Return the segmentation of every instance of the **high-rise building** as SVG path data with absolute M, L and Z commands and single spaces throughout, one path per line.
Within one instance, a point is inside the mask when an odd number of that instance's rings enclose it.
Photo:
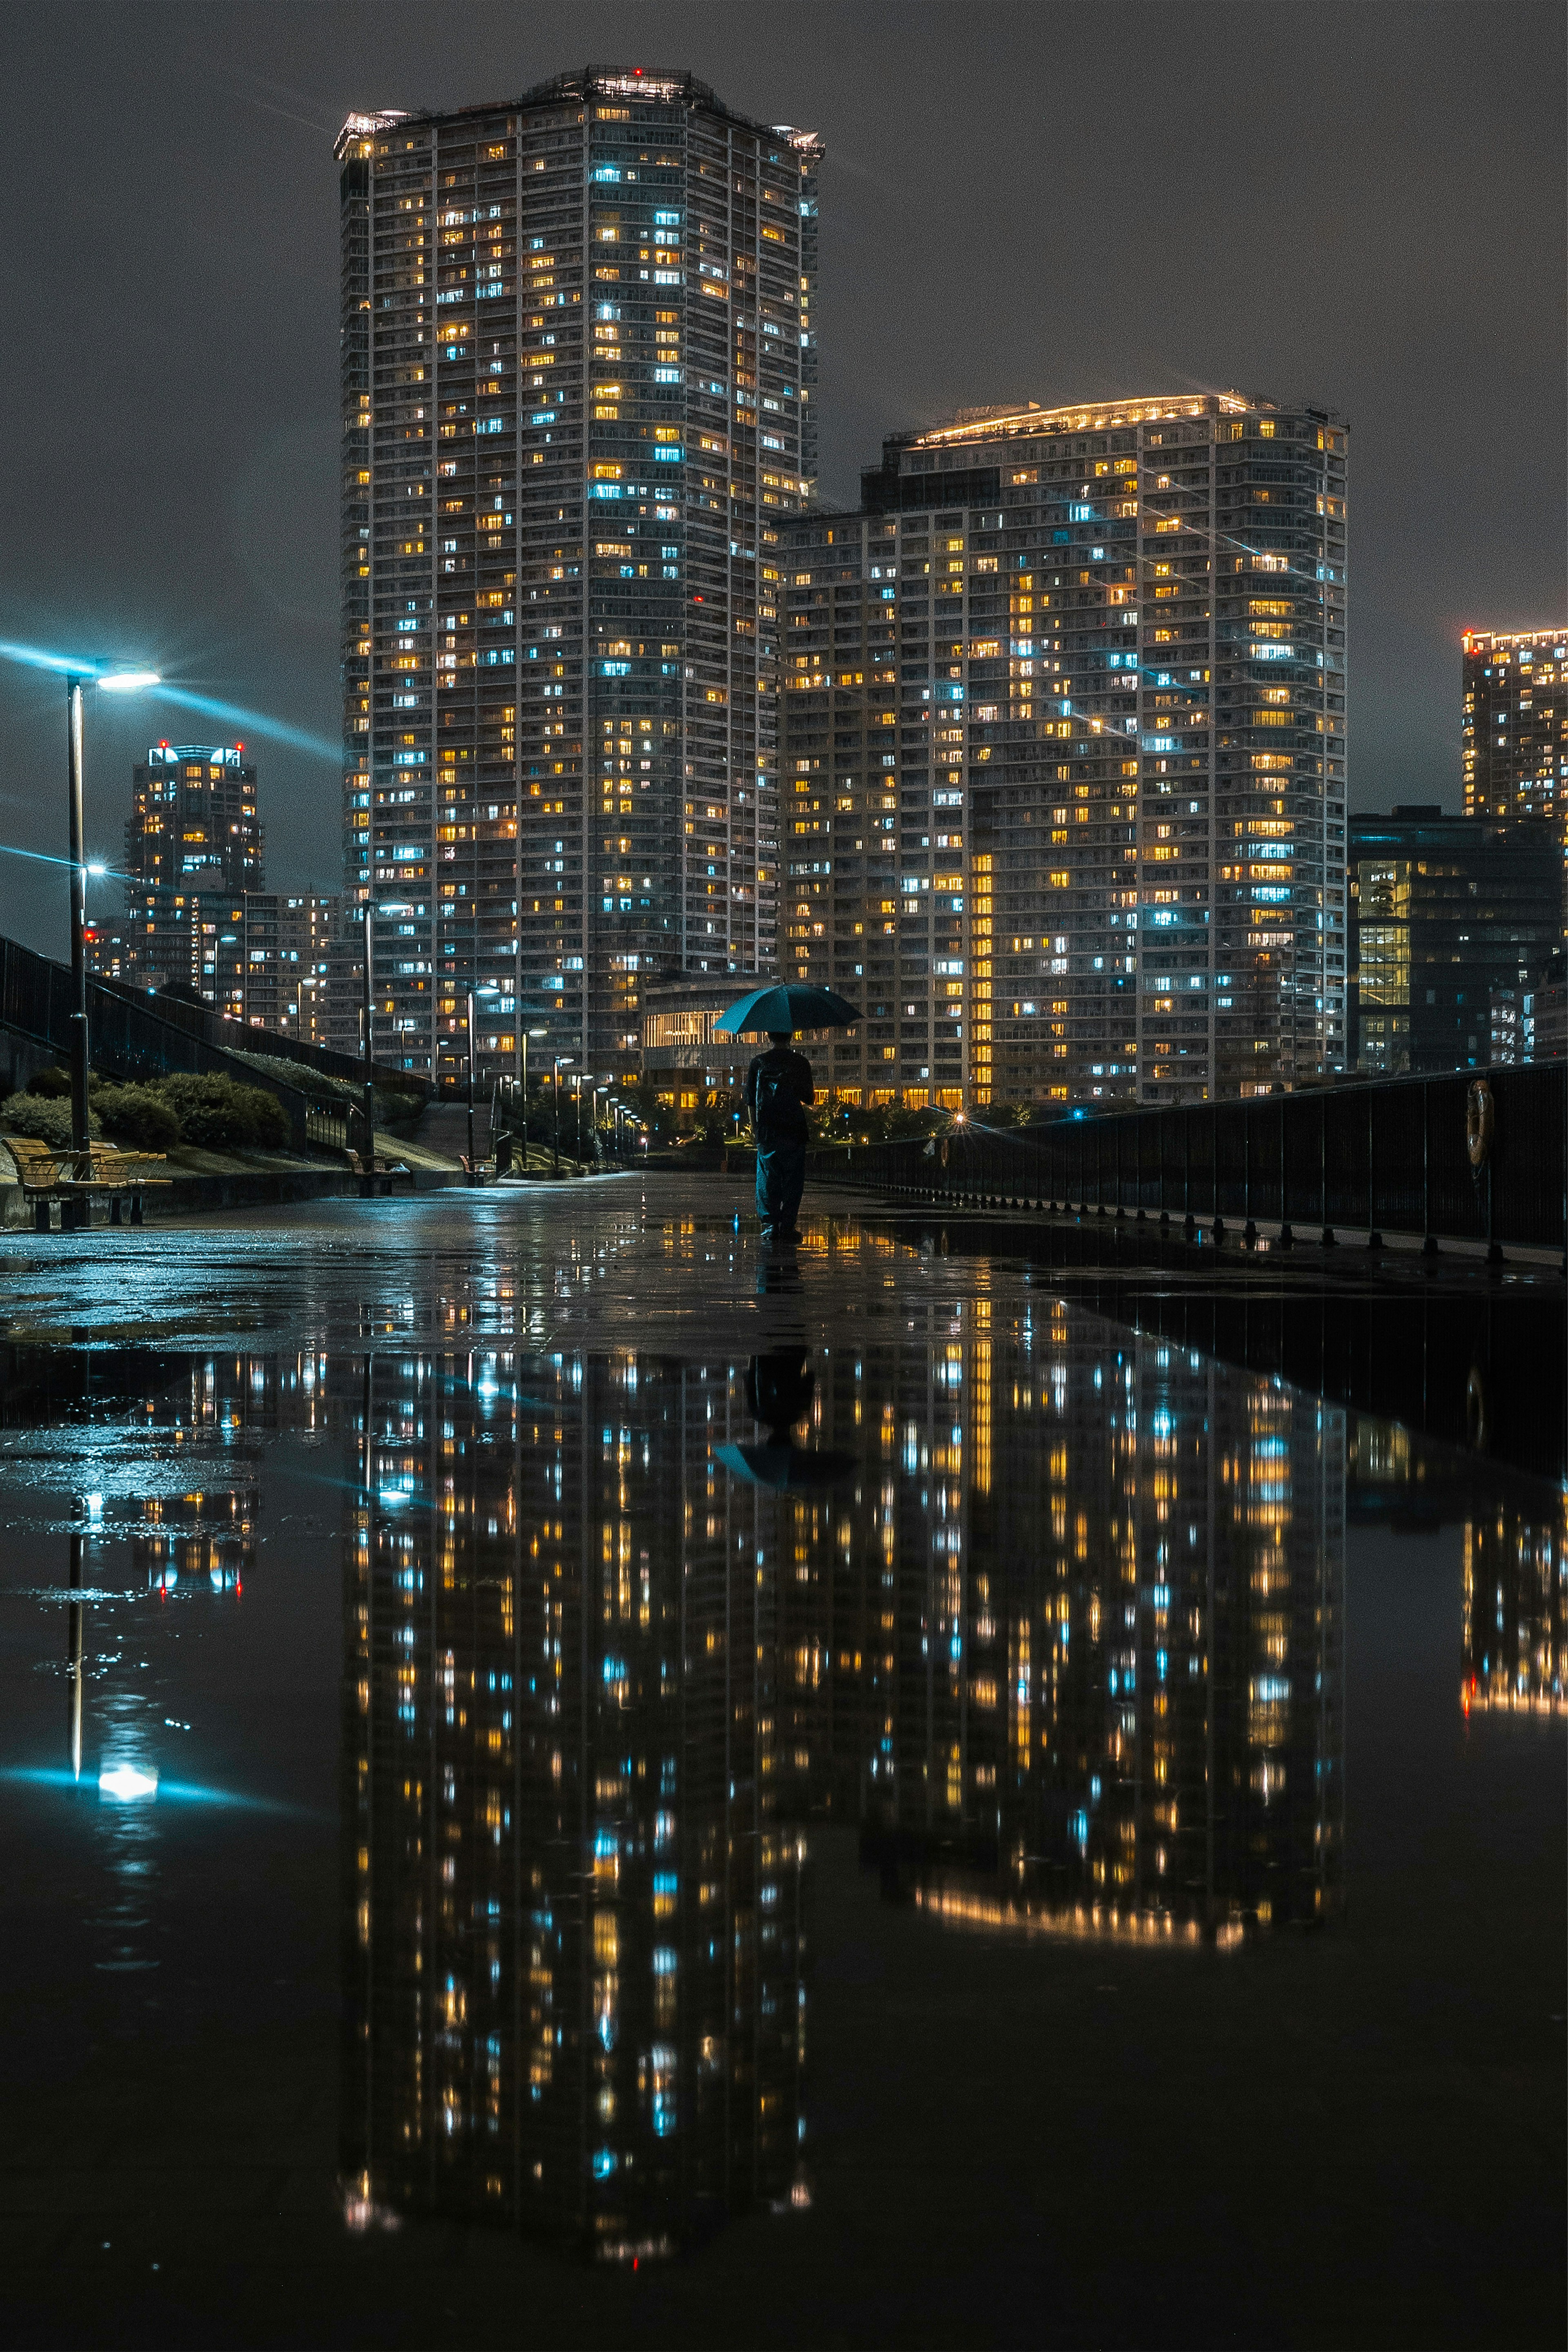
M 1403 804 L 1387 816 L 1358 814 L 1350 820 L 1352 1063 L 1377 1076 L 1487 1066 L 1493 1058 L 1493 999 L 1519 990 L 1554 949 L 1560 915 L 1559 841 L 1555 827 L 1538 818 L 1495 822 L 1444 815 L 1436 804 Z
M 329 1043 L 329 997 L 334 950 L 342 926 L 342 900 L 339 894 L 289 894 L 250 892 L 232 910 L 233 927 L 219 933 L 222 984 L 215 998 L 232 1017 L 321 1047 Z
M 1347 434 L 1333 415 L 1226 393 L 979 414 L 889 443 L 855 515 L 810 514 L 789 527 L 785 582 L 783 961 L 790 975 L 829 980 L 867 1006 L 866 1024 L 834 1056 L 833 1085 L 847 1099 L 926 1103 L 1197 1098 L 1298 1083 L 1343 1066 Z
M 263 835 L 258 811 L 256 766 L 243 758 L 243 746 L 160 744 L 133 771 L 132 811 L 125 831 L 125 919 L 121 977 L 151 990 L 181 983 L 215 998 L 216 944 L 224 916 L 220 902 L 263 887 Z M 107 939 L 99 967 L 107 970 Z
M 816 138 L 740 117 L 690 76 L 641 70 L 568 74 L 510 100 L 447 113 L 351 115 L 339 139 L 342 209 L 344 814 L 349 892 L 402 908 L 379 928 L 377 1007 L 406 1067 L 449 1078 L 465 1061 L 462 997 L 470 985 L 493 992 L 480 1060 L 510 1066 L 519 1000 L 593 1067 L 635 1068 L 641 993 L 650 979 L 768 970 L 775 963 L 776 686 L 779 530 L 812 486 Z
M 1543 819 L 1555 826 L 1563 852 L 1563 932 L 1568 936 L 1568 627 L 1517 633 L 1467 632 L 1464 640 L 1464 696 L 1462 745 L 1464 811 L 1467 817 Z

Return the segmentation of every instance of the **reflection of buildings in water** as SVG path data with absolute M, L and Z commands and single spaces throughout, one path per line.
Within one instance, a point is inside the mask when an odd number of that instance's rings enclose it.
M 254 1520 L 255 1433 L 349 1423 L 361 1432 L 358 1480 L 346 1503 L 344 2152 L 350 2220 L 419 2211 L 528 2226 L 612 2255 L 673 2247 L 747 2204 L 798 2200 L 805 2022 L 804 1821 L 855 1822 L 888 1875 L 949 1916 L 1058 1930 L 1235 1940 L 1252 1922 L 1313 1920 L 1333 1905 L 1342 1843 L 1343 1419 L 1334 1409 L 1040 1299 L 1003 1315 L 986 1292 L 937 1307 L 921 1292 L 883 1303 L 897 1253 L 860 1239 L 845 1267 L 865 1280 L 855 1344 L 769 1363 L 417 1351 L 201 1365 L 174 1415 L 209 1448 L 214 1431 L 233 1445 L 236 1525 Z M 227 1492 L 195 1522 L 202 1541 L 227 1543 Z
M 843 1443 L 849 1422 L 869 1435 L 868 1476 L 805 1548 L 824 1567 L 833 1678 L 832 1763 L 842 1803 L 850 1724 L 867 1845 L 891 1879 L 913 1877 L 919 1898 L 956 1917 L 1235 1939 L 1251 1923 L 1313 1921 L 1336 1900 L 1342 1839 L 1343 1416 L 1333 1407 L 1057 1308 L 997 1331 L 983 1295 L 921 1344 L 836 1360 L 822 1434 Z M 807 1512 L 795 1507 L 797 1575 Z
M 1471 1513 L 1464 1526 L 1464 1598 L 1461 1700 L 1465 1712 L 1492 1710 L 1560 1716 L 1568 1712 L 1564 1643 L 1568 1637 L 1568 1523 L 1561 1509 L 1525 1513 L 1510 1499 L 1486 1517 Z
M 162 1444 L 172 1443 L 176 1465 L 184 1446 L 198 1455 L 201 1483 L 182 1495 L 151 1494 L 143 1499 L 142 1521 L 133 1538 L 133 1561 L 152 1590 L 239 1593 L 255 1563 L 260 1500 L 255 1468 L 260 1457 L 252 1441 L 283 1429 L 308 1430 L 325 1420 L 325 1358 L 305 1353 L 292 1358 L 226 1356 L 196 1360 L 162 1396 L 146 1401 Z M 214 1443 L 232 1453 L 234 1467 L 249 1465 L 249 1480 L 237 1484 L 213 1475 Z
M 738 2208 L 795 2196 L 804 2033 L 799 1832 L 779 1819 L 774 1599 L 749 1492 L 730 1487 L 708 1450 L 729 1434 L 739 1384 L 699 1368 L 558 1358 L 516 1381 L 511 1361 L 386 1356 L 366 1389 L 365 1497 L 350 1538 L 348 1743 L 351 1897 L 346 2151 L 356 2206 L 491 2215 L 577 2239 L 602 2256 L 664 2251 Z
M 1459 1697 L 1462 1710 L 1554 1715 L 1568 1713 L 1568 1499 L 1387 1424 L 1359 1415 L 1352 1448 L 1352 1507 L 1356 1515 L 1395 1526 L 1460 1528 L 1463 1550 L 1463 1590 Z

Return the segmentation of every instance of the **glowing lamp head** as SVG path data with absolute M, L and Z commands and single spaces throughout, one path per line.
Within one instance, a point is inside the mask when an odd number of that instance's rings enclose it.
M 109 673 L 99 677 L 97 683 L 102 690 L 129 693 L 157 687 L 161 682 L 160 674 L 150 670 L 132 669 Z

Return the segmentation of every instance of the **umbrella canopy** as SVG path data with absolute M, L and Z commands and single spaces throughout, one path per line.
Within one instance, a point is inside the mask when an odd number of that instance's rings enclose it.
M 715 1030 L 734 1036 L 749 1034 L 849 1027 L 858 1024 L 863 1015 L 844 999 L 829 989 L 799 983 L 784 983 L 745 994 L 714 1020 Z
M 733 1475 L 748 1483 L 786 1490 L 823 1491 L 837 1484 L 858 1469 L 858 1457 L 842 1451 L 808 1449 L 783 1444 L 729 1444 L 714 1448 L 714 1456 Z

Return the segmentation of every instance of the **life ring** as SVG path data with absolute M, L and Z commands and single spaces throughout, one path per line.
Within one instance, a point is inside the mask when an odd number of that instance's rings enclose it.
M 1466 1398 L 1467 1435 L 1471 1451 L 1484 1454 L 1489 1451 L 1490 1423 L 1489 1401 L 1484 1371 L 1479 1364 L 1473 1364 L 1468 1376 Z
M 1471 1170 L 1479 1173 L 1487 1163 L 1495 1134 L 1495 1102 L 1488 1081 L 1484 1077 L 1474 1080 L 1468 1090 L 1466 1108 L 1466 1133 L 1468 1155 Z

